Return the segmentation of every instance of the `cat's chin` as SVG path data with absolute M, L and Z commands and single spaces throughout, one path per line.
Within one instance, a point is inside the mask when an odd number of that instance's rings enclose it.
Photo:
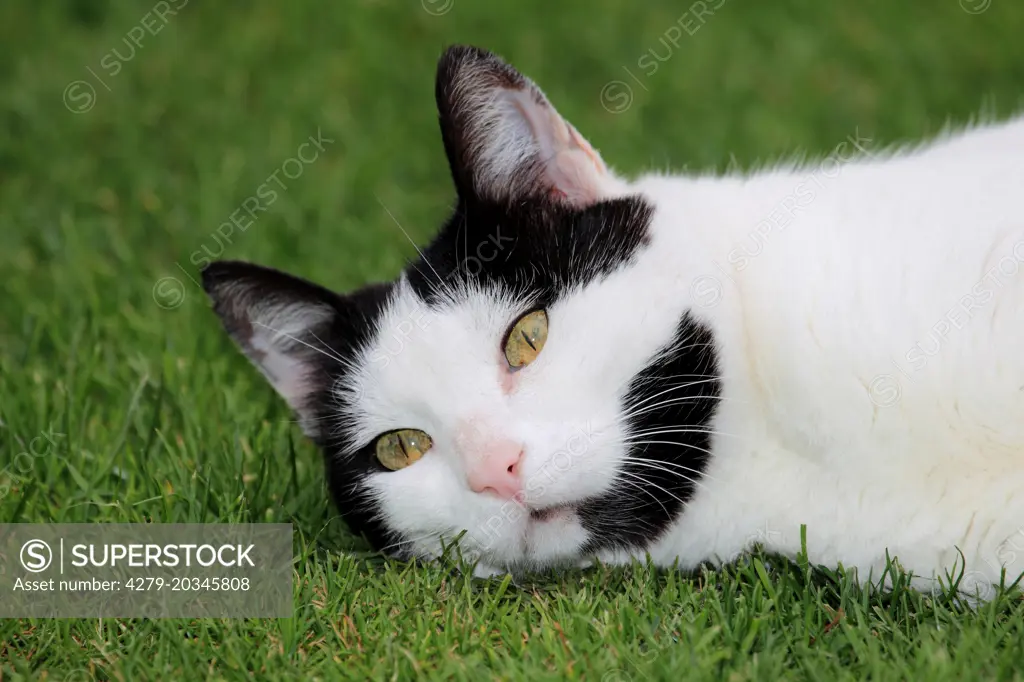
M 543 571 L 560 566 L 589 565 L 592 559 L 583 560 L 579 552 L 572 549 L 582 547 L 587 539 L 578 516 L 578 504 L 565 503 L 537 508 L 521 507 L 525 513 L 517 519 L 514 527 L 506 526 L 508 532 L 501 537 L 491 537 L 486 545 L 464 546 L 462 555 L 475 561 L 473 575 L 480 578 Z M 440 554 L 425 548 L 420 555 L 426 557 L 436 557 Z
M 522 575 L 531 571 L 520 567 L 502 567 L 480 561 L 473 566 L 472 577 L 480 579 L 490 579 L 503 578 L 508 575 Z M 571 561 L 555 563 L 550 565 L 536 565 L 531 570 L 538 571 L 560 567 L 574 566 L 580 569 L 592 568 L 598 561 L 596 557 L 582 557 Z

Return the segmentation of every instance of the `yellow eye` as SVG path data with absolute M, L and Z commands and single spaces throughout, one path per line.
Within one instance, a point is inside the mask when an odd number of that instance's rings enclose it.
M 519 318 L 512 327 L 505 341 L 504 354 L 511 368 L 521 368 L 533 362 L 542 350 L 548 334 L 548 318 L 545 310 L 535 310 Z
M 380 435 L 377 440 L 375 447 L 376 457 L 385 468 L 395 471 L 405 468 L 420 459 L 432 446 L 432 440 L 425 432 L 415 429 L 401 429 Z

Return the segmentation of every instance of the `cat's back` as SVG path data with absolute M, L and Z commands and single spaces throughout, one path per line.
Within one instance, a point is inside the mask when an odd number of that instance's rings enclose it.
M 941 575 L 964 551 L 973 576 L 997 582 L 1002 565 L 1010 576 L 1024 570 L 1024 552 L 1007 553 L 1008 543 L 1019 536 L 1024 500 L 1024 119 L 947 134 L 915 148 L 881 149 L 860 137 L 856 154 L 847 148 L 820 161 L 730 177 L 647 178 L 640 185 L 660 209 L 652 227 L 656 266 L 667 272 L 684 271 L 676 294 L 691 300 L 693 313 L 712 329 L 722 371 L 723 397 L 716 416 L 709 490 L 694 501 L 689 514 L 659 548 L 666 556 L 733 555 L 759 526 L 777 531 L 771 546 L 791 555 L 800 549 L 799 524 L 808 524 L 816 547 L 815 561 L 839 561 L 867 572 L 884 568 L 887 548 L 918 576 Z
M 739 208 L 719 252 L 724 286 L 736 296 L 723 296 L 723 303 L 736 309 L 745 328 L 744 363 L 759 384 L 759 395 L 772 396 L 771 412 L 796 443 L 861 444 L 892 465 L 891 449 L 901 442 L 907 466 L 918 466 L 946 456 L 954 460 L 989 461 L 997 470 L 1024 466 L 1024 118 L 950 134 L 914 148 L 872 151 L 869 144 L 855 157 L 762 174 L 736 187 Z

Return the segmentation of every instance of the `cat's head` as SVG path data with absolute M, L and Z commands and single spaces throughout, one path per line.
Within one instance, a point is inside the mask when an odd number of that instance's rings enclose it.
M 495 56 L 471 47 L 449 48 L 439 63 L 436 90 L 442 136 L 458 197 L 455 211 L 434 240 L 396 281 L 341 295 L 275 270 L 238 262 L 217 262 L 203 271 L 203 283 L 229 333 L 298 415 L 304 431 L 324 450 L 331 493 L 346 521 L 379 548 L 401 556 L 436 556 L 445 542 L 463 533 L 461 550 L 492 567 L 511 569 L 574 561 L 607 549 L 640 549 L 656 538 L 682 512 L 706 465 L 709 422 L 719 388 L 711 336 L 686 313 L 666 320 L 651 303 L 672 293 L 657 290 L 642 261 L 649 249 L 653 207 L 608 170 L 597 153 L 557 112 L 531 82 Z

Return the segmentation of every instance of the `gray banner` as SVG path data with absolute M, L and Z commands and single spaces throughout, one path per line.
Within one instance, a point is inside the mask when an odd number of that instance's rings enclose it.
M 100 617 L 195 618 L 291 617 L 293 613 L 292 576 L 292 526 L 288 524 L 0 524 L 0 618 Z

